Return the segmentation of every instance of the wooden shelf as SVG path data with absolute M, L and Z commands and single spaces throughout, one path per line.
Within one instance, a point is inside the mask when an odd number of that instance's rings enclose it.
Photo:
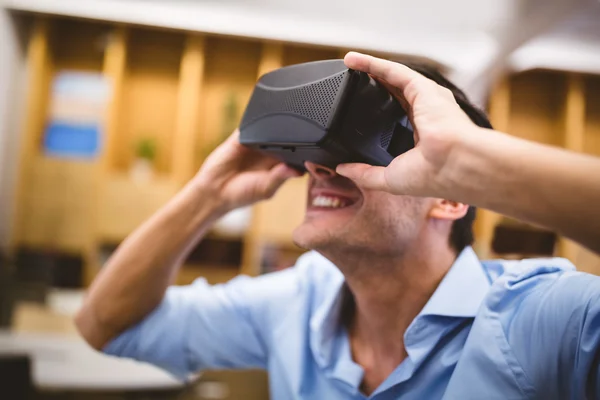
M 279 67 L 303 62 L 342 58 L 346 50 L 176 31 L 53 18 L 37 18 L 34 24 L 27 53 L 29 82 L 16 203 L 18 207 L 11 248 L 22 246 L 81 254 L 87 265 L 86 282 L 90 281 L 99 267 L 101 248 L 104 243 L 119 243 L 147 218 L 170 199 L 196 172 L 209 152 L 236 128 L 258 77 Z M 489 116 L 497 128 L 526 138 L 600 156 L 600 77 L 536 70 L 509 77 L 493 92 Z M 44 157 L 41 145 L 48 113 L 50 85 L 56 73 L 67 70 L 101 72 L 112 81 L 113 94 L 106 119 L 103 151 L 97 159 L 86 162 Z M 241 269 L 213 265 L 183 268 L 177 283 L 187 283 L 199 276 L 207 276 L 210 283 L 224 282 L 240 272 L 252 275 L 260 273 L 261 263 L 279 249 L 286 260 L 299 252 L 292 243 L 292 231 L 304 219 L 307 176 L 287 182 L 273 198 L 254 206 L 250 228 L 241 240 L 243 253 Z M 135 144 L 142 136 L 156 139 L 158 153 L 154 164 L 156 179 L 136 185 L 127 174 L 135 158 Z M 484 256 L 488 250 L 499 215 L 483 212 L 478 217 L 476 234 Z M 584 254 L 580 248 L 560 239 L 560 254 L 579 260 Z M 593 263 L 586 263 L 587 270 L 595 271 Z M 217 256 L 201 261 L 211 264 Z
M 586 105 L 585 126 L 585 136 L 583 149 L 586 153 L 598 156 L 600 156 L 600 76 L 589 76 L 585 78 L 586 86 L 586 94 L 585 101 Z
M 49 248 L 54 250 L 70 252 L 82 252 L 90 240 L 89 223 L 93 210 L 91 198 L 94 192 L 94 180 L 89 178 L 94 177 L 95 164 L 40 157 L 36 157 L 30 161 L 29 170 L 28 190 L 21 196 L 20 211 L 22 216 L 20 221 L 22 234 L 20 238 L 20 245 L 38 248 Z
M 119 243 L 147 218 L 170 199 L 195 173 L 208 153 L 237 127 L 258 76 L 284 65 L 341 57 L 341 50 L 193 33 L 150 29 L 52 17 L 35 19 L 28 51 L 30 78 L 21 172 L 18 192 L 19 216 L 15 224 L 13 247 L 24 246 L 54 249 L 82 254 L 88 265 L 85 275 L 88 283 L 98 269 L 102 244 L 109 242 Z M 66 70 L 101 72 L 110 79 L 112 92 L 105 124 L 102 152 L 98 158 L 87 162 L 46 158 L 41 155 L 41 141 L 48 114 L 49 87 L 56 73 Z M 251 233 L 243 238 L 244 260 L 260 261 L 260 244 L 290 246 L 292 229 L 304 218 L 305 179 L 290 181 L 273 199 L 255 207 Z M 154 164 L 156 178 L 147 183 L 135 184 L 128 174 L 136 156 L 135 146 L 141 138 L 155 139 L 158 151 Z M 226 274 L 219 272 L 220 279 L 233 272 L 229 268 Z M 245 251 L 254 247 L 259 251 Z
M 50 248 L 57 251 L 79 252 L 86 251 L 90 243 L 90 218 L 93 213 L 93 200 L 97 170 L 94 160 L 83 161 L 48 157 L 44 155 L 42 143 L 50 106 L 50 89 L 57 74 L 66 71 L 102 72 L 104 52 L 107 35 L 110 29 L 108 25 L 70 20 L 54 20 L 38 19 L 34 25 L 28 52 L 30 89 L 28 96 L 27 114 L 24 134 L 25 140 L 22 148 L 20 174 L 16 202 L 19 206 L 15 220 L 15 229 L 12 247 L 19 245 L 37 248 Z
M 568 149 L 572 151 L 600 155 L 600 77 L 554 71 L 534 70 L 517 74 L 508 78 L 492 92 L 490 107 L 490 116 L 495 127 L 523 138 Z M 592 273 L 600 274 L 600 258 L 564 237 L 560 237 L 555 250 L 555 254 L 569 259 L 580 269 Z M 481 256 L 489 256 L 489 250 L 493 237 L 492 233 L 498 223 L 502 221 L 502 217 L 484 210 L 478 217 L 477 241 L 476 246 Z
M 125 171 L 131 166 L 135 153 L 136 142 L 143 138 L 153 138 L 158 146 L 155 167 L 159 173 L 170 173 L 172 164 L 171 152 L 176 124 L 177 106 L 180 66 L 185 40 L 185 35 L 178 33 L 146 30 L 142 29 L 131 29 L 127 43 L 127 59 L 121 91 L 120 108 L 117 126 L 115 153 L 111 165 L 114 170 Z
M 105 178 L 99 192 L 100 197 L 98 202 L 96 226 L 96 240 L 114 242 L 120 242 L 169 200 L 179 189 L 167 176 L 158 176 L 148 182 L 142 183 L 133 182 L 127 174 L 112 173 Z
M 199 109 L 200 123 L 199 137 L 197 141 L 196 162 L 195 168 L 199 168 L 208 154 L 227 137 L 231 134 L 238 125 L 257 79 L 262 47 L 260 42 L 218 37 L 210 37 L 206 39 L 205 52 L 205 62 L 203 82 L 203 94 Z
M 564 113 L 567 88 L 567 76 L 563 73 L 548 71 L 530 71 L 512 77 L 510 81 L 511 90 L 510 105 L 510 121 L 508 127 L 509 132 L 523 138 L 539 142 L 558 146 L 562 146 L 564 141 Z
M 53 63 L 55 71 L 64 70 L 71 70 L 99 72 L 102 70 L 106 40 L 111 27 L 104 24 L 65 19 L 53 21 L 50 36 L 50 45 L 53 58 Z
M 494 128 L 501 131 L 508 132 L 508 126 L 510 121 L 511 99 L 511 87 L 509 79 L 505 78 L 498 82 L 491 94 L 488 107 L 489 111 L 489 118 Z M 479 209 L 473 226 L 474 236 L 476 238 L 473 248 L 480 258 L 489 258 L 492 253 L 492 245 L 494 237 L 495 227 L 503 219 L 501 215 L 485 209 Z
M 336 59 L 341 58 L 341 53 L 339 49 L 293 45 L 287 45 L 284 49 L 282 59 L 282 65 L 284 66 L 314 61 L 330 59 Z

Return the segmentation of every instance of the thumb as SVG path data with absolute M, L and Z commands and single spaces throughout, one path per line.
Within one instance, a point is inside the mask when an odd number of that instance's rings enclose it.
M 422 155 L 416 147 L 398 156 L 386 167 L 373 166 L 365 164 L 339 164 L 336 170 L 337 173 L 350 179 L 363 189 L 378 190 L 398 195 L 416 195 L 420 194 L 428 183 L 428 173 L 426 163 L 423 162 Z
M 356 183 L 360 187 L 364 189 L 389 191 L 389 188 L 385 178 L 385 167 L 373 166 L 367 164 L 357 163 L 351 163 L 349 164 L 341 164 L 337 166 L 336 171 L 338 174 L 350 179 Z

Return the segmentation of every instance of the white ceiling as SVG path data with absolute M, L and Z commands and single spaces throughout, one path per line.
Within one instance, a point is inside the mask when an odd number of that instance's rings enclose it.
M 514 52 L 509 59 L 509 64 L 513 69 L 520 70 L 535 68 L 542 68 L 559 69 L 595 73 L 600 73 L 600 1 L 588 1 L 574 10 L 571 14 L 561 19 L 553 26 L 541 35 L 533 38 Z
M 600 42 L 600 1 L 589 1 L 582 7 L 575 11 L 572 15 L 556 24 L 546 36 L 553 37 L 570 38 L 576 40 L 591 41 Z
M 349 1 L 302 0 L 179 0 L 179 4 L 196 5 L 200 4 L 225 5 L 241 9 L 294 17 L 297 23 L 311 20 L 330 25 L 333 31 L 341 27 L 340 36 L 348 31 L 359 30 L 362 35 L 386 45 L 410 54 L 430 57 L 453 68 L 463 69 L 478 59 L 486 59 L 494 54 L 505 57 L 521 46 L 535 39 L 575 40 L 581 42 L 600 42 L 600 2 L 596 0 L 444 0 L 372 0 L 351 5 Z
M 8 8 L 217 33 L 327 45 L 351 49 L 361 49 L 425 57 L 444 65 L 451 71 L 453 79 L 473 95 L 481 97 L 492 79 L 505 68 L 555 67 L 600 72 L 600 2 L 595 0 L 373 0 L 353 4 L 348 0 L 138 0 L 1 0 Z

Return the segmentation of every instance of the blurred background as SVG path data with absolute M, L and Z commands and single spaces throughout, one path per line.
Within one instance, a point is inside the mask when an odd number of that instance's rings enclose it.
M 268 399 L 267 378 L 261 371 L 213 371 L 204 373 L 191 385 L 183 385 L 158 369 L 130 361 L 109 359 L 92 352 L 78 337 L 71 320 L 90 282 L 120 242 L 189 180 L 212 149 L 236 128 L 258 76 L 282 66 L 321 59 L 341 58 L 349 50 L 358 50 L 385 58 L 424 62 L 442 71 L 487 112 L 496 128 L 528 139 L 600 156 L 600 2 L 589 0 L 419 0 L 370 0 L 368 4 L 318 0 L 0 0 L 0 383 L 0 398 L 63 398 Z M 241 274 L 258 275 L 290 266 L 302 252 L 291 241 L 292 228 L 303 218 L 306 180 L 301 178 L 287 183 L 272 200 L 227 215 L 194 250 L 177 277 L 177 284 L 185 284 L 200 276 L 215 284 Z M 583 271 L 600 274 L 600 258 L 555 234 L 481 210 L 476 221 L 476 252 L 482 257 L 517 258 L 554 255 L 569 258 Z

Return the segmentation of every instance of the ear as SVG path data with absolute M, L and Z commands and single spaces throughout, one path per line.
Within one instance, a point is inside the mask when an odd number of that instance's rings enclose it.
M 442 199 L 435 199 L 432 207 L 429 212 L 429 217 L 438 219 L 443 220 L 450 220 L 452 221 L 460 219 L 465 216 L 468 210 L 469 206 L 465 204 L 453 201 Z

